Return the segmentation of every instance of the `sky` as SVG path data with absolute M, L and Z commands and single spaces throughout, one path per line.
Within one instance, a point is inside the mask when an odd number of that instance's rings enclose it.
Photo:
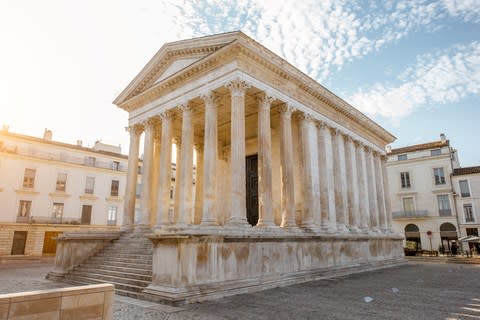
M 95 141 L 122 145 L 122 153 L 128 153 L 128 135 L 124 129 L 128 122 L 128 114 L 111 103 L 165 42 L 230 31 L 241 30 L 283 58 L 367 115 L 397 137 L 392 148 L 438 140 L 440 133 L 445 133 L 454 148 L 458 149 L 461 166 L 480 165 L 480 153 L 475 134 L 480 117 L 480 0 L 394 1 L 314 0 L 250 0 L 132 1 L 114 0 L 50 1 L 0 0 L 0 125 L 8 125 L 11 132 L 41 137 L 45 128 L 53 130 L 53 140 L 71 143 L 82 140 L 85 146 L 92 146 Z

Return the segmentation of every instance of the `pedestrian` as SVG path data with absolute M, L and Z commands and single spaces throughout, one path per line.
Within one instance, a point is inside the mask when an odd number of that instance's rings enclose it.
M 451 253 L 454 257 L 457 253 L 457 249 L 458 249 L 456 242 L 453 242 L 451 246 Z

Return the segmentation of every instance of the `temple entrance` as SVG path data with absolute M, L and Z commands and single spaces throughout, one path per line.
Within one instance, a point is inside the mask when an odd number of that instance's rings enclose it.
M 248 222 L 253 226 L 257 225 L 258 219 L 258 159 L 258 155 L 252 155 L 246 157 L 246 198 L 247 218 Z

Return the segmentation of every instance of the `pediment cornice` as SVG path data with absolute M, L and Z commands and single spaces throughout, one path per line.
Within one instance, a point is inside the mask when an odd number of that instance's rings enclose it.
M 138 82 L 136 89 L 131 92 L 127 99 L 117 105 L 127 111 L 132 111 L 154 100 L 188 82 L 219 66 L 234 61 L 254 62 L 269 70 L 280 80 L 288 81 L 307 95 L 311 100 L 320 102 L 340 113 L 347 118 L 359 123 L 363 127 L 378 136 L 388 143 L 393 141 L 395 137 L 355 108 L 286 61 L 254 40 L 242 33 L 237 33 L 235 39 L 227 43 L 191 48 L 182 48 L 174 51 L 170 51 L 163 55 L 163 60 L 152 66 L 150 71 L 145 73 L 145 78 Z M 181 57 L 190 57 L 196 55 L 205 55 L 204 57 L 157 83 L 155 81 L 165 68 L 175 60 Z

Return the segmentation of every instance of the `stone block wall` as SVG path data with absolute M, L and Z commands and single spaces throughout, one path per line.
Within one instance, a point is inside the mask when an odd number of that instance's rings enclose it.
M 0 320 L 27 319 L 43 319 L 56 320 L 77 319 L 75 320 L 90 319 L 109 320 L 113 319 L 114 286 L 110 284 L 99 284 L 97 285 L 92 285 L 66 288 L 26 292 L 7 294 L 0 295 Z

